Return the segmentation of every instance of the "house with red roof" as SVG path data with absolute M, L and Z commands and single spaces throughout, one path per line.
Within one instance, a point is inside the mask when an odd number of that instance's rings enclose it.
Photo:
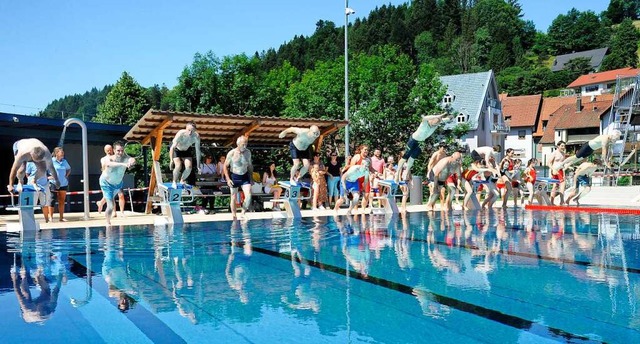
M 615 91 L 616 83 L 618 78 L 622 78 L 622 88 L 627 87 L 634 82 L 632 78 L 636 76 L 640 71 L 639 69 L 628 67 L 619 69 L 596 73 L 592 73 L 580 76 L 570 84 L 567 87 L 575 90 L 584 97 L 594 95 L 599 95 L 607 93 L 612 93 Z
M 549 155 L 555 150 L 555 146 L 558 141 L 565 141 L 567 146 L 567 153 L 572 154 L 576 151 L 586 142 L 598 136 L 602 132 L 603 124 L 603 120 L 609 115 L 612 104 L 612 94 L 605 97 L 589 97 L 584 103 L 581 97 L 566 97 L 575 99 L 574 104 L 563 104 L 550 114 L 538 144 L 538 149 L 541 154 L 540 160 L 544 165 L 549 159 Z
M 536 147 L 534 139 L 534 133 L 536 132 L 542 105 L 542 94 L 537 95 L 511 96 L 501 95 L 502 109 L 503 115 L 505 119 L 509 124 L 510 130 L 505 139 L 505 148 L 513 148 L 516 152 L 518 157 L 522 159 L 528 159 L 536 156 Z

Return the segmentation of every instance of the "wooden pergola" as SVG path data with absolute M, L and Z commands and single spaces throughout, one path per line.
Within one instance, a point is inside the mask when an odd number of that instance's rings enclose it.
M 315 145 L 317 150 L 319 150 L 325 137 L 330 134 L 345 126 L 349 122 L 342 120 L 326 120 L 303 118 L 284 118 L 261 116 L 251 116 L 165 111 L 150 109 L 131 129 L 125 136 L 126 141 L 137 141 L 144 145 L 150 145 L 153 149 L 152 157 L 155 162 L 159 160 L 163 142 L 170 142 L 178 131 L 185 128 L 187 123 L 191 121 L 195 123 L 202 142 L 218 147 L 234 147 L 237 138 L 243 135 L 249 138 L 249 146 L 280 147 L 287 145 L 292 139 L 291 135 L 281 139 L 277 136 L 281 131 L 290 127 L 299 127 L 303 128 L 315 125 L 319 127 L 321 133 Z M 146 212 L 151 213 L 152 203 L 150 197 L 154 194 L 157 184 L 155 167 L 152 163 L 152 171 L 150 180 Z

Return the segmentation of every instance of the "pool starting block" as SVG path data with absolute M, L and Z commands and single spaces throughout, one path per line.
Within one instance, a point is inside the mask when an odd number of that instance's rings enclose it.
M 549 196 L 550 187 L 554 184 L 558 184 L 559 180 L 551 178 L 543 177 L 537 177 L 534 186 L 534 196 L 540 205 L 551 205 L 551 202 Z
M 184 222 L 181 210 L 181 205 L 185 202 L 193 202 L 195 195 L 193 192 L 193 187 L 188 184 L 177 184 L 174 188 L 173 183 L 161 183 L 157 185 L 161 199 L 161 202 L 153 204 L 156 205 L 161 206 L 162 212 L 167 219 L 169 223 L 178 224 L 182 224 Z
M 395 180 L 379 180 L 377 184 L 381 187 L 384 187 L 388 189 L 388 192 L 384 195 L 372 198 L 372 200 L 377 200 L 384 203 L 383 207 L 372 208 L 372 212 L 375 214 L 398 214 L 399 212 L 398 205 L 397 207 L 396 197 L 399 186 L 406 185 L 405 181 L 396 182 Z
M 19 192 L 19 201 L 18 205 L 15 205 L 13 196 L 11 198 L 12 206 L 5 209 L 10 210 L 18 210 L 19 223 L 7 223 L 7 231 L 11 231 L 34 232 L 39 230 L 39 225 L 35 220 L 35 216 L 34 211 L 36 207 L 36 201 L 38 197 L 38 191 L 32 184 L 24 184 Z M 17 190 L 18 186 L 13 187 Z
M 308 197 L 302 197 L 301 193 L 301 189 L 308 189 L 310 192 L 311 186 L 309 183 L 299 182 L 293 185 L 288 181 L 283 181 L 277 183 L 286 191 L 287 197 L 283 197 L 283 202 L 287 217 L 294 218 L 301 218 L 301 213 L 298 201 L 310 198 Z

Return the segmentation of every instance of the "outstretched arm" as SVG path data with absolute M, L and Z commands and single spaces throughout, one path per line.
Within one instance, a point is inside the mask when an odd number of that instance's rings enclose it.
M 291 127 L 284 130 L 279 134 L 279 138 L 284 138 L 287 134 L 292 133 L 296 134 L 296 135 L 301 133 L 301 132 L 305 130 L 306 129 L 303 129 L 295 127 Z
M 577 176 L 578 177 L 582 174 L 584 174 L 586 170 L 587 170 L 589 166 L 586 164 L 581 164 L 574 172 L 574 179 L 577 180 Z
M 607 167 L 611 169 L 611 157 L 608 156 L 609 151 L 608 149 L 609 145 L 614 144 L 611 141 L 609 136 L 605 136 L 603 139 L 602 146 L 602 160 Z
M 431 126 L 436 125 L 442 121 L 446 120 L 448 115 L 447 113 L 441 113 L 443 114 L 433 115 L 423 115 L 422 118 L 423 121 L 428 121 L 428 122 Z
M 171 169 L 173 169 L 173 164 L 174 164 L 173 160 L 175 147 L 176 146 L 177 138 L 180 133 L 180 130 L 173 139 L 169 149 L 169 156 L 170 160 L 169 167 Z
M 195 139 L 195 144 L 196 156 L 196 166 L 200 166 L 201 162 L 201 156 L 200 137 L 198 134 Z
M 19 155 L 16 155 L 15 159 L 10 171 L 8 188 L 10 192 L 13 191 L 13 183 L 16 177 L 17 172 L 21 164 L 22 164 L 27 161 L 26 160 L 27 154 L 23 154 Z
M 344 190 L 346 195 L 346 181 L 347 177 L 349 174 L 349 169 L 342 174 L 341 181 L 341 185 L 343 189 Z

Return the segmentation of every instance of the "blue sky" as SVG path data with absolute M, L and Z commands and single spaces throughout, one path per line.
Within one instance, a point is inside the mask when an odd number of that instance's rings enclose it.
M 57 1 L 29 1 L 5 0 L 0 2 L 0 112 L 27 114 L 34 113 L 52 101 L 63 96 L 87 91 L 93 88 L 115 83 L 123 71 L 128 71 L 144 88 L 156 84 L 173 87 L 182 69 L 191 63 L 194 53 L 212 50 L 219 57 L 243 53 L 252 54 L 272 47 L 276 49 L 295 35 L 312 35 L 318 20 L 331 20 L 338 26 L 344 25 L 344 2 L 340 0 L 280 0 L 276 1 L 252 0 L 218 1 L 213 0 L 155 1 L 143 0 L 81 1 L 77 0 Z M 539 30 L 545 31 L 556 16 L 575 7 L 581 11 L 590 10 L 600 13 L 609 5 L 607 0 L 521 0 L 525 19 L 533 20 Z M 385 4 L 397 5 L 406 2 L 401 0 L 350 0 L 349 4 L 361 18 L 376 7 Z

